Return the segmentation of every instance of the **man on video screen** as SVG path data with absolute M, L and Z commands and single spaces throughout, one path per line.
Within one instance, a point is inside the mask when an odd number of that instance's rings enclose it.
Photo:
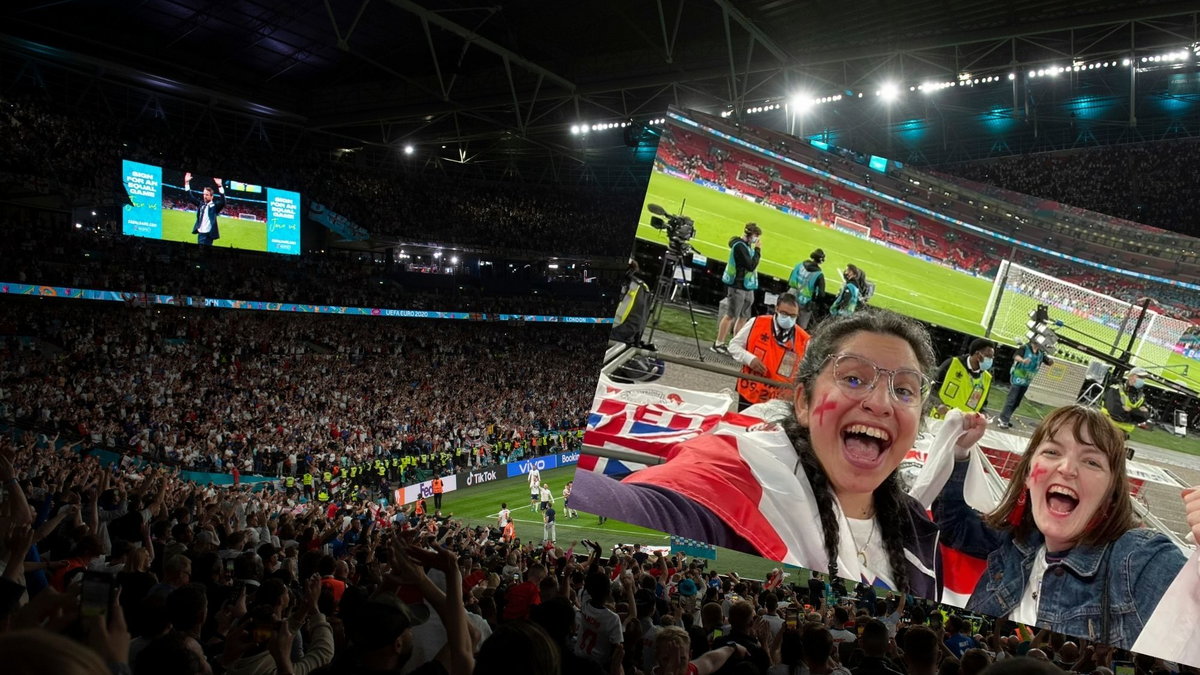
M 218 220 L 218 215 L 225 206 L 224 187 L 222 178 L 212 178 L 217 186 L 217 194 L 211 186 L 204 187 L 202 192 L 193 191 L 191 187 L 192 173 L 186 172 L 184 178 L 184 190 L 189 201 L 198 206 L 197 217 L 193 232 L 198 237 L 197 244 L 204 246 L 210 246 L 219 237 Z

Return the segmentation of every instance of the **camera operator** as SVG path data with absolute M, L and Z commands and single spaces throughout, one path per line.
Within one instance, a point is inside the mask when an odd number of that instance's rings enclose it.
M 758 287 L 757 267 L 761 259 L 761 240 L 762 230 L 755 222 L 746 223 L 742 237 L 732 237 L 729 242 L 730 254 L 722 280 L 727 287 L 727 306 L 725 314 L 720 317 L 717 338 L 710 350 L 717 353 L 730 354 L 726 342 L 732 332 L 735 334 L 741 330 L 750 317 L 755 291 Z

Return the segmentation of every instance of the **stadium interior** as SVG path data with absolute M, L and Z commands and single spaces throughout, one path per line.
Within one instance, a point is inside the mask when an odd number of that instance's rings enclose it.
M 1148 416 L 1129 436 L 1130 495 L 1139 521 L 1190 554 L 1196 546 L 1179 491 L 1200 484 L 1200 216 L 1200 11 L 1180 1 L 820 3 L 733 0 L 472 5 L 455 0 L 341 0 L 7 2 L 0 12 L 0 565 L 0 660 L 15 673 L 507 674 L 517 654 L 527 675 L 709 672 L 1196 673 L 1200 664 L 1176 663 L 838 579 L 569 507 L 571 482 L 608 393 L 633 385 L 709 394 L 736 389 L 742 365 L 713 345 L 731 240 L 752 220 L 765 231 L 754 314 L 769 314 L 795 266 L 822 248 L 829 285 L 814 301 L 814 326 L 828 319 L 850 264 L 866 273 L 862 303 L 914 317 L 930 331 L 939 363 L 983 337 L 995 343 L 987 452 L 994 489 L 1002 491 L 1038 422 L 1063 403 L 1099 406 L 1099 392 L 1142 367 Z M 1002 434 L 997 426 L 1018 349 L 1050 334 L 1057 365 L 1042 370 Z M 695 225 L 681 241 L 672 240 L 652 204 Z M 614 339 L 640 282 L 642 324 Z M 925 445 L 900 470 L 919 471 Z

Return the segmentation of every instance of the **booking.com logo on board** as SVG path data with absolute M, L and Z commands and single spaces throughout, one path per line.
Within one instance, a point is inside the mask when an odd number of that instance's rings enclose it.
M 570 452 L 568 453 L 560 453 L 558 456 L 558 462 L 559 466 L 565 466 L 578 463 L 580 455 L 580 452 Z
M 529 460 L 524 460 L 507 464 L 507 473 L 508 477 L 514 477 L 528 474 L 535 467 L 539 472 L 558 467 L 558 459 L 557 455 L 549 455 L 547 456 L 534 458 Z

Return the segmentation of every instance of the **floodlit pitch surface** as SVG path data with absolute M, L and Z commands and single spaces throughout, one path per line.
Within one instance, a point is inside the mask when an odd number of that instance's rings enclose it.
M 838 271 L 853 263 L 864 270 L 876 289 L 872 303 L 927 322 L 969 334 L 983 335 L 982 321 L 993 280 L 975 276 L 917 258 L 907 253 L 734 196 L 655 171 L 651 173 L 645 204 L 657 203 L 673 214 L 681 211 L 695 220 L 697 232 L 691 244 L 700 254 L 726 262 L 730 237 L 741 236 L 745 222 L 756 222 L 763 228 L 761 273 L 786 280 L 795 264 L 806 259 L 812 250 L 820 247 L 825 253 L 826 290 L 836 293 L 843 285 Z M 1150 346 L 1145 354 L 1170 366 L 1191 365 L 1185 377 L 1169 371 L 1165 375 L 1184 381 L 1194 389 L 1200 389 L 1200 364 L 1168 349 Z M 1061 311 L 1052 311 L 1051 316 L 1094 337 L 1100 343 L 1111 342 L 1116 333 L 1111 327 Z M 665 233 L 650 226 L 651 213 L 644 206 L 639 217 L 637 237 L 665 245 Z M 1023 335 L 1025 317 L 1009 316 L 1004 324 L 995 326 L 994 333 L 1001 336 Z
M 541 512 L 530 511 L 527 477 L 521 476 L 461 489 L 444 495 L 442 512 L 473 526 L 482 525 L 495 526 L 501 503 L 506 501 L 516 523 L 517 536 L 524 542 L 542 543 L 543 529 Z M 612 520 L 599 524 L 597 516 L 580 511 L 577 519 L 566 518 L 561 499 L 562 488 L 574 475 L 576 466 L 572 465 L 541 472 L 542 480 L 548 484 L 554 495 L 557 526 L 557 545 L 566 550 L 574 540 L 589 539 L 600 543 L 606 556 L 616 544 L 640 544 L 648 546 L 668 546 L 667 534 Z M 773 567 L 780 567 L 760 557 L 717 548 L 717 559 L 709 562 L 710 567 L 724 573 L 731 569 L 748 578 L 764 579 Z M 585 547 L 576 544 L 576 552 L 586 553 Z M 797 580 L 796 569 L 789 581 Z M 432 499 L 427 503 L 432 510 Z

